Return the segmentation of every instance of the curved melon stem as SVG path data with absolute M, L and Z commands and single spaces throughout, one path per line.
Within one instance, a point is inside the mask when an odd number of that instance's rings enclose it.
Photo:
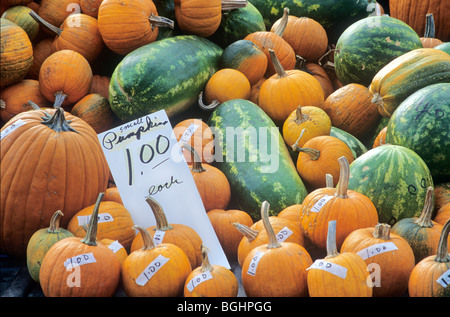
M 221 103 L 217 100 L 213 100 L 210 104 L 206 105 L 203 101 L 203 92 L 200 92 L 198 99 L 198 103 L 200 108 L 205 111 L 211 111 L 218 107 Z

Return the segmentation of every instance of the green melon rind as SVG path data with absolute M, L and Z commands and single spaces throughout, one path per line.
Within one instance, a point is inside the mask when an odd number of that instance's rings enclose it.
M 199 94 L 203 89 L 210 77 L 217 71 L 219 59 L 223 50 L 216 44 L 206 39 L 192 35 L 181 35 L 157 41 L 139 48 L 125 56 L 122 61 L 118 64 L 111 77 L 109 91 L 111 110 L 123 121 L 129 121 L 159 110 L 164 109 L 169 117 L 182 113 L 196 103 Z
M 434 48 L 445 52 L 450 55 L 450 42 L 445 42 L 443 43 L 438 45 L 434 47 Z
M 356 159 L 350 165 L 350 173 L 348 189 L 362 193 L 371 199 L 377 209 L 380 222 L 392 225 L 403 218 L 418 217 L 423 210 L 428 186 L 433 186 L 433 180 L 428 167 L 418 154 L 407 148 L 397 145 L 385 144 L 369 150 L 367 152 Z
M 414 151 L 422 158 L 429 168 L 435 183 L 450 181 L 450 83 L 438 83 L 422 88 L 411 95 L 400 104 L 391 117 L 389 121 L 386 136 L 386 142 L 392 144 L 400 145 L 408 148 Z
M 367 147 L 356 137 L 349 133 L 341 129 L 332 126 L 330 131 L 330 135 L 339 139 L 346 143 L 347 145 L 351 150 L 355 159 L 368 151 Z
M 387 16 L 370 16 L 354 23 L 343 32 L 337 41 L 335 55 L 335 70 L 339 81 L 343 84 L 357 83 L 368 87 L 377 72 L 388 63 L 397 57 L 409 51 L 423 47 L 422 43 L 418 34 L 407 24 L 400 20 Z
M 208 124 L 213 130 L 216 137 L 216 155 L 222 149 L 222 155 L 216 158 L 214 165 L 222 171 L 229 180 L 232 191 L 232 200 L 235 207 L 245 211 L 251 215 L 254 220 L 260 220 L 260 209 L 263 201 L 268 201 L 270 205 L 270 215 L 277 215 L 280 211 L 289 206 L 302 203 L 308 193 L 300 177 L 290 156 L 280 132 L 271 119 L 255 104 L 247 100 L 235 99 L 223 103 L 213 111 L 209 119 Z M 236 154 L 241 147 L 235 137 L 233 144 L 225 129 L 230 128 L 240 128 L 244 131 L 255 132 L 257 142 L 248 142 L 245 146 L 245 160 L 240 162 L 236 161 Z M 264 168 L 268 168 L 270 161 L 264 163 L 262 153 L 271 153 L 271 142 L 278 142 L 273 159 L 279 160 L 278 168 L 272 173 L 264 173 Z M 265 130 L 261 130 L 266 136 L 267 143 L 259 142 L 260 128 L 269 128 Z M 262 152 L 264 144 L 269 151 Z M 255 155 L 255 159 L 250 161 L 250 155 Z M 227 159 L 227 151 L 229 156 L 235 159 Z M 231 152 L 226 149 L 229 144 Z

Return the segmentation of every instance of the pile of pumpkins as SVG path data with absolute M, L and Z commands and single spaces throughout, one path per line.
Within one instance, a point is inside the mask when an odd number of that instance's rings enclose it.
M 241 281 L 247 296 L 293 297 L 355 296 L 449 296 L 450 164 L 450 97 L 450 35 L 440 12 L 422 12 L 423 22 L 408 21 L 394 1 L 390 1 L 390 16 L 384 14 L 383 8 L 375 2 L 376 12 L 353 22 L 333 42 L 328 26 L 311 17 L 295 16 L 296 1 L 278 3 L 276 19 L 266 15 L 261 1 L 197 1 L 105 0 L 10 0 L 2 2 L 1 33 L 1 220 L 0 247 L 3 253 L 26 260 L 31 277 L 40 284 L 45 296 L 113 296 L 121 286 L 128 296 L 193 296 L 232 297 L 238 294 L 238 281 L 231 270 L 208 262 L 208 241 L 202 241 L 196 232 L 185 225 L 170 223 L 158 201 L 146 199 L 158 224 L 148 229 L 134 223 L 122 201 L 96 135 L 127 122 L 119 100 L 145 100 L 140 91 L 127 95 L 116 68 L 137 51 L 179 36 L 188 36 L 214 43 L 215 64 L 195 80 L 188 100 L 178 113 L 167 110 L 178 141 L 193 123 L 199 127 L 182 146 L 207 214 L 228 259 L 242 267 Z M 251 193 L 258 198 L 248 210 L 235 202 L 251 194 L 237 189 L 229 173 L 213 163 L 216 144 L 207 119 L 230 104 L 238 109 L 255 108 L 277 127 L 291 168 L 302 185 L 295 198 L 281 205 L 273 192 Z M 392 27 L 387 35 L 381 31 L 385 25 Z M 132 78 L 149 76 L 136 71 Z M 247 25 L 238 31 L 229 25 Z M 158 60 L 170 59 L 162 53 Z M 185 53 L 201 56 L 203 52 Z

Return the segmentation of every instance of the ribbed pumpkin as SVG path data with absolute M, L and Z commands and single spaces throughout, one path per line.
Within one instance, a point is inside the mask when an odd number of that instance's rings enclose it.
M 243 210 L 231 209 L 223 210 L 225 209 L 212 209 L 207 212 L 208 217 L 214 229 L 216 235 L 228 260 L 233 261 L 237 260 L 238 248 L 242 238 L 242 234 L 234 227 L 233 223 L 239 223 L 249 227 L 253 225 L 253 221 L 250 215 Z
M 169 223 L 161 206 L 157 201 L 150 197 L 146 197 L 146 201 L 150 207 L 156 220 L 156 225 L 145 229 L 149 232 L 156 244 L 161 243 L 175 244 L 186 254 L 192 267 L 195 268 L 201 265 L 202 258 L 201 249 L 202 242 L 201 238 L 195 230 L 188 226 L 183 224 L 177 224 Z M 140 231 L 134 239 L 131 246 L 130 252 L 140 249 L 144 244 L 142 233 Z
M 28 242 L 26 254 L 26 262 L 28 271 L 31 277 L 34 281 L 39 282 L 39 274 L 42 262 L 48 250 L 57 242 L 65 238 L 74 236 L 71 232 L 59 226 L 60 219 L 64 214 L 58 209 L 53 215 L 47 228 L 40 229 L 33 234 Z
M 207 123 L 200 119 L 193 118 L 185 119 L 176 124 L 173 130 L 177 141 L 187 142 L 197 153 L 200 157 L 202 163 L 209 163 L 213 162 L 214 156 L 214 136 L 210 128 Z M 189 148 L 182 147 L 184 158 L 188 164 L 192 164 L 192 154 Z
M 73 233 L 76 237 L 83 237 L 86 233 L 86 227 L 93 212 L 94 208 L 98 208 L 98 222 L 97 237 L 100 241 L 105 238 L 116 240 L 128 251 L 135 236 L 135 232 L 131 227 L 135 225 L 129 211 L 125 208 L 123 204 L 111 201 L 103 201 L 98 205 L 91 205 L 86 207 L 79 211 L 73 216 L 68 224 L 67 229 Z
M 81 99 L 73 106 L 71 110 L 71 114 L 76 116 L 82 119 L 88 123 L 95 130 L 97 134 L 108 130 L 113 128 L 117 122 L 117 119 L 114 113 L 111 109 L 108 99 L 103 96 L 99 94 L 88 94 Z
M 288 70 L 284 68 L 274 50 L 269 49 L 270 59 L 276 70 L 275 74 L 265 80 L 260 87 L 258 98 L 258 104 L 277 125 L 282 125 L 291 113 L 300 106 L 304 107 L 309 106 L 321 107 L 324 101 L 324 97 L 322 87 L 318 81 L 311 75 L 303 71 L 296 69 Z
M 19 113 L 33 109 L 28 103 L 28 101 L 32 101 L 39 107 L 47 107 L 51 106 L 50 102 L 43 96 L 40 90 L 38 81 L 31 79 L 25 79 L 1 90 L 0 95 L 1 100 L 0 103 L 0 113 L 1 119 L 6 122 Z
M 363 228 L 355 230 L 346 237 L 340 249 L 340 253 L 347 252 L 352 252 L 357 254 L 363 258 L 368 266 L 369 271 L 374 272 L 373 283 L 373 297 L 396 297 L 404 295 L 407 290 L 409 277 L 415 265 L 414 254 L 410 246 L 406 240 L 401 237 L 390 232 L 390 226 L 387 224 L 380 223 L 373 227 Z
M 26 78 L 38 80 L 39 78 L 39 74 L 40 68 L 42 64 L 48 56 L 49 57 L 52 53 L 52 49 L 53 39 L 48 38 L 44 38 L 33 45 L 33 60 L 32 65 L 27 74 Z
M 297 158 L 296 167 L 299 174 L 305 185 L 311 190 L 321 188 L 326 186 L 326 174 L 331 174 L 334 180 L 334 186 L 336 185 L 340 174 L 340 165 L 338 161 L 340 157 L 344 156 L 349 163 L 353 162 L 354 156 L 348 145 L 343 141 L 335 137 L 328 135 L 322 135 L 311 138 L 300 147 L 295 144 L 291 147 L 295 152 L 299 152 Z M 299 141 L 302 137 L 302 133 L 299 138 Z
M 419 217 L 404 218 L 397 222 L 392 228 L 392 233 L 399 235 L 409 243 L 414 253 L 416 264 L 425 258 L 436 253 L 437 248 L 441 234 L 443 225 L 432 220 L 432 215 L 434 210 L 433 195 L 433 187 L 429 186 L 427 192 L 424 207 Z M 448 237 L 448 238 L 450 242 L 450 237 Z
M 307 282 L 310 297 L 371 297 L 373 293 L 373 288 L 367 265 L 363 259 L 355 253 L 351 252 L 345 252 L 339 253 L 336 244 L 336 234 L 337 226 L 336 219 L 328 222 L 327 231 L 327 242 L 326 246 L 327 254 L 325 258 L 316 260 L 308 269 Z
M 312 258 L 304 247 L 298 244 L 289 242 L 279 242 L 268 218 L 269 203 L 266 200 L 261 207 L 261 218 L 264 222 L 264 226 L 268 236 L 268 243 L 255 248 L 248 253 L 243 263 L 241 276 L 243 285 L 245 292 L 248 297 L 304 297 L 308 296 L 307 279 L 307 273 L 306 269 L 312 264 Z
M 4 87 L 19 81 L 23 79 L 28 72 L 32 65 L 33 59 L 33 49 L 32 44 L 26 32 L 19 26 L 8 19 L 0 18 L 0 29 L 1 33 L 0 42 L 1 49 L 0 56 L 0 87 Z
M 101 4 L 103 0 L 80 0 L 80 4 L 81 12 L 88 15 L 93 17 L 96 18 L 98 17 L 98 12 L 100 5 Z
M 372 96 L 367 87 L 355 83 L 351 83 L 338 89 L 325 99 L 322 109 L 327 113 L 331 120 L 332 125 L 349 133 L 360 139 L 362 139 L 374 130 L 379 121 L 381 116 L 378 111 L 377 105 L 372 102 Z
M 130 297 L 176 297 L 182 295 L 185 281 L 192 270 L 190 262 L 184 251 L 179 247 L 171 243 L 165 243 L 155 244 L 148 230 L 137 225 L 132 228 L 139 231 L 138 235 L 142 237 L 142 247 L 129 254 L 122 266 L 122 283 L 125 293 Z
M 87 60 L 80 54 L 71 50 L 62 50 L 53 53 L 44 61 L 40 68 L 39 79 L 40 89 L 42 93 L 49 101 L 54 102 L 54 107 L 66 106 L 69 107 L 85 96 L 88 92 L 92 83 L 92 70 Z
M 284 140 L 289 147 L 292 147 L 296 143 L 298 147 L 302 147 L 304 143 L 314 137 L 324 135 L 329 135 L 331 130 L 331 120 L 324 110 L 318 107 L 312 106 L 298 106 L 289 116 L 284 123 L 282 131 Z M 303 130 L 304 130 L 302 138 L 298 140 Z
M 8 8 L 2 15 L 2 18 L 8 19 L 16 24 L 22 28 L 28 35 L 30 42 L 34 40 L 38 34 L 39 30 L 39 24 L 28 14 L 33 10 L 27 6 L 19 5 Z
M 61 226 L 65 228 L 72 216 L 83 208 L 95 203 L 98 193 L 106 191 L 109 175 L 109 168 L 95 132 L 91 127 L 82 120 L 65 112 L 61 108 L 55 109 L 27 111 L 17 115 L 2 127 L 2 133 L 12 126 L 10 124 L 25 123 L 12 131 L 1 139 L 1 214 L 2 224 L 0 242 L 1 249 L 8 253 L 23 256 L 29 239 L 36 230 L 47 226 L 55 210 L 61 210 L 65 216 L 61 222 Z
M 410 276 L 408 284 L 408 293 L 410 297 L 450 297 L 450 287 L 448 283 L 448 273 L 450 269 L 450 256 L 448 250 L 448 238 L 450 230 L 450 220 L 448 220 L 443 227 L 437 249 L 434 255 L 430 255 L 419 262 L 414 268 Z
M 125 55 L 139 47 L 154 42 L 159 34 L 159 27 L 166 27 L 173 28 L 173 21 L 169 19 L 159 16 L 155 4 L 150 0 L 104 0 L 99 7 L 98 16 L 98 27 L 104 42 L 109 49 L 114 52 L 121 55 Z
M 184 297 L 236 297 L 239 289 L 239 284 L 237 279 L 233 272 L 224 266 L 211 264 L 207 255 L 208 251 L 207 248 L 202 245 L 202 259 L 203 257 L 202 265 L 191 272 L 186 279 L 183 293 Z
M 119 285 L 121 274 L 121 265 L 119 259 L 108 247 L 97 242 L 97 218 L 98 206 L 102 199 L 103 193 L 99 193 L 96 203 L 97 208 L 94 208 L 91 219 L 88 226 L 89 229 L 84 238 L 74 237 L 68 237 L 54 244 L 47 252 L 42 263 L 40 271 L 40 284 L 43 292 L 46 297 L 110 297 L 114 295 Z
M 42 19 L 55 26 L 60 26 L 68 16 L 74 13 L 79 13 L 80 8 L 79 4 L 81 0 L 41 0 L 41 4 L 38 9 L 37 13 Z M 51 30 L 44 28 L 44 31 L 48 34 L 54 35 Z
M 449 202 L 439 207 L 441 208 L 437 209 L 436 215 L 433 220 L 438 223 L 442 225 L 444 225 L 447 220 L 450 219 L 450 202 Z

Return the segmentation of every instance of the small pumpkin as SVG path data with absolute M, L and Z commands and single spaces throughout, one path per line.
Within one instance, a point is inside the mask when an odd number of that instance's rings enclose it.
M 176 124 L 173 130 L 177 141 L 187 142 L 197 153 L 200 157 L 202 163 L 211 163 L 214 159 L 214 136 L 211 129 L 206 122 L 200 119 L 192 118 L 185 119 Z M 192 155 L 189 148 L 182 147 L 183 154 L 185 159 L 188 164 L 192 164 Z
M 442 225 L 444 225 L 450 217 L 450 202 L 447 203 L 443 205 L 437 210 L 436 215 L 433 220 L 438 223 Z
M 187 276 L 183 293 L 184 297 L 236 297 L 238 293 L 239 287 L 238 281 L 233 272 L 224 266 L 211 264 L 207 255 L 208 251 L 207 248 L 202 245 L 202 264 L 200 267 L 196 268 Z
M 300 217 L 302 208 L 302 204 L 296 204 L 289 206 L 282 210 L 278 213 L 277 217 L 290 220 L 290 221 L 299 225 L 300 226 L 301 225 L 301 221 Z
M 267 201 L 263 201 L 261 208 L 261 218 L 264 222 L 264 226 L 268 236 L 268 243 L 257 247 L 250 251 L 243 262 L 241 276 L 244 289 L 247 296 L 252 297 L 304 297 L 308 296 L 307 278 L 307 273 L 306 269 L 313 263 L 310 255 L 304 247 L 296 243 L 286 242 L 279 242 L 268 218 L 269 205 Z
M 82 13 L 86 14 L 95 18 L 99 17 L 98 16 L 98 11 L 102 0 L 80 0 L 80 8 Z
M 377 135 L 373 143 L 372 148 L 375 148 L 384 144 L 386 144 L 386 138 L 387 126 L 383 128 L 382 128 Z
M 435 184 L 434 188 L 435 204 L 435 210 L 437 210 L 441 208 L 441 207 L 449 202 L 450 202 L 450 182 L 445 182 L 441 183 Z
M 53 215 L 50 221 L 49 227 L 40 229 L 32 235 L 28 242 L 26 254 L 26 262 L 28 271 L 31 277 L 34 281 L 39 282 L 39 274 L 42 262 L 48 250 L 57 242 L 65 238 L 74 236 L 71 232 L 59 226 L 59 221 L 63 214 L 61 210 L 57 210 Z
M 122 266 L 122 283 L 125 293 L 130 297 L 176 297 L 183 295 L 183 289 L 186 279 L 192 270 L 190 262 L 187 256 L 181 248 L 171 243 L 161 243 L 156 245 L 151 236 L 148 230 L 138 225 L 132 227 L 140 232 L 138 235 L 142 237 L 142 248 L 137 249 L 128 255 Z
M 115 186 L 111 186 L 106 189 L 104 198 L 102 199 L 105 201 L 113 201 L 123 205 L 123 202 L 118 189 L 117 186 L 113 185 Z
M 336 90 L 333 82 L 325 68 L 317 63 L 313 62 L 307 62 L 302 56 L 296 55 L 297 62 L 295 68 L 306 72 L 310 74 L 319 81 L 322 87 L 324 95 L 324 100 L 330 95 Z
M 99 240 L 99 244 L 100 243 L 106 246 L 116 255 L 119 260 L 120 264 L 123 265 L 123 263 L 128 255 L 127 251 L 121 243 L 117 240 L 106 238 Z
M 96 132 L 98 134 L 113 128 L 117 124 L 117 119 L 114 113 L 111 109 L 108 99 L 103 96 L 99 94 L 88 94 L 82 98 L 76 103 L 73 106 L 71 110 L 71 114 L 76 116 L 82 119 L 88 123 Z
M 95 74 L 93 77 L 92 83 L 90 89 L 88 93 L 90 94 L 94 93 L 99 94 L 109 100 L 109 91 L 110 79 L 112 79 L 108 76 L 106 76 Z

